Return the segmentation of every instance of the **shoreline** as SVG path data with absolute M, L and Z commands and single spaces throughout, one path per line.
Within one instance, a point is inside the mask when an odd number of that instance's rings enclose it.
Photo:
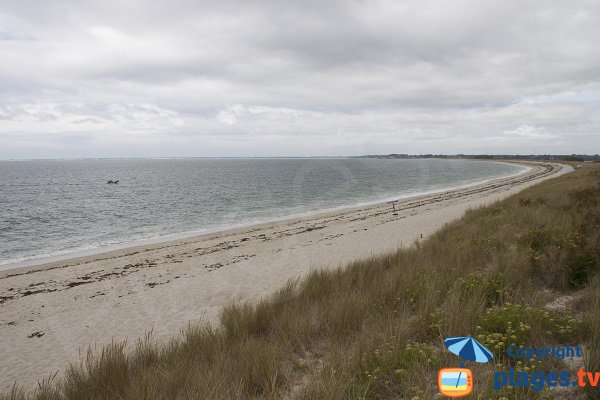
M 169 340 L 190 324 L 217 323 L 223 306 L 235 301 L 255 301 L 271 294 L 290 279 L 300 278 L 314 268 L 332 268 L 411 244 L 415 240 L 425 239 L 447 223 L 461 217 L 466 210 L 499 200 L 541 181 L 569 172 L 571 167 L 558 163 L 527 163 L 532 168 L 525 173 L 465 188 L 407 198 L 396 202 L 396 214 L 388 202 L 375 205 L 262 224 L 153 245 L 119 250 L 99 256 L 91 256 L 0 272 L 0 335 L 8 340 L 0 340 L 0 353 L 3 357 L 0 367 L 0 386 L 6 390 L 16 382 L 30 388 L 51 373 L 64 371 L 69 362 L 79 362 L 89 346 L 99 349 L 114 340 L 127 342 L 130 347 L 147 332 L 152 332 L 156 341 Z
M 465 189 L 482 185 L 495 181 L 526 175 L 532 168 L 531 163 L 519 161 L 490 161 L 499 163 L 522 166 L 526 169 L 513 174 L 479 180 L 471 183 L 403 195 L 398 195 L 361 203 L 280 216 L 260 221 L 253 221 L 231 226 L 226 226 L 168 234 L 144 239 L 128 241 L 111 245 L 94 247 L 89 249 L 75 249 L 62 254 L 57 254 L 32 258 L 16 262 L 0 263 L 0 278 L 34 270 L 52 268 L 61 263 L 85 262 L 88 258 L 103 257 L 111 258 L 110 255 L 129 250 L 135 251 L 142 248 L 172 244 L 182 241 L 194 241 L 217 234 L 227 234 L 240 230 L 272 224 L 290 222 L 296 220 L 310 219 L 346 211 L 356 211 L 366 207 L 381 206 L 393 202 L 433 195 L 450 191 Z

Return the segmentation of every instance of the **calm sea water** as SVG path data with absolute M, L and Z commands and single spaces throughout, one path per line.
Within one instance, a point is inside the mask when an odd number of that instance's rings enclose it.
M 22 261 L 171 235 L 246 224 L 287 216 L 366 203 L 470 184 L 495 177 L 518 173 L 523 167 L 498 163 L 451 160 L 310 159 L 132 159 L 125 160 L 0 161 L 0 266 Z M 119 179 L 119 185 L 107 185 L 108 179 Z

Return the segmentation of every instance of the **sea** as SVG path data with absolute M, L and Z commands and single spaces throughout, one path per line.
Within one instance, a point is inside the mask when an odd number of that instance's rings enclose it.
M 527 167 L 506 163 L 466 160 L 422 159 L 326 158 L 234 158 L 176 158 L 172 159 L 100 159 L 0 161 L 0 269 L 9 269 L 18 266 L 152 241 L 175 238 L 258 223 L 385 201 L 475 184 L 498 177 L 518 174 Z M 108 180 L 118 180 L 118 184 L 108 184 Z

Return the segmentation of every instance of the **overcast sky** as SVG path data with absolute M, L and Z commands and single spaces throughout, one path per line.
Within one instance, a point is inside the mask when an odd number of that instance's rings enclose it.
M 352 155 L 382 153 L 599 153 L 600 145 L 600 1 L 509 0 L 483 1 L 438 0 L 342 1 L 233 1 L 125 0 L 81 1 L 0 0 L 0 158 L 27 158 L 153 156 L 263 156 Z

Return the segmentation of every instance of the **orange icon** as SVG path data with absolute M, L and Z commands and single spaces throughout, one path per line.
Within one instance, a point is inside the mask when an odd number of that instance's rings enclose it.
M 461 397 L 469 395 L 473 389 L 473 378 L 471 370 L 464 368 L 445 368 L 438 371 L 438 387 L 441 394 L 450 397 Z

